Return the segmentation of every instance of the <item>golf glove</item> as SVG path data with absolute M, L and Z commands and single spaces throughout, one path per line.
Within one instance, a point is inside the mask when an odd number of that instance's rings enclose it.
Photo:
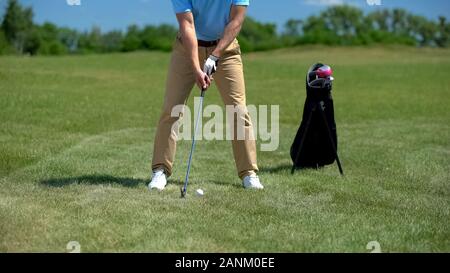
M 210 55 L 206 62 L 205 61 L 204 68 L 204 73 L 205 73 L 210 76 L 214 73 L 216 72 L 218 64 L 219 58 L 213 55 Z

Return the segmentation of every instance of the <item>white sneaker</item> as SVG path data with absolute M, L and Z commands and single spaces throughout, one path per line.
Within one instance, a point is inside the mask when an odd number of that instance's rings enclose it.
M 243 183 L 244 188 L 249 189 L 256 189 L 261 190 L 259 189 L 264 189 L 264 187 L 261 183 L 258 176 L 254 175 L 250 175 L 245 177 L 244 176 Z
M 166 175 L 165 175 L 163 170 L 157 170 L 153 172 L 153 174 L 152 179 L 148 186 L 149 190 L 156 189 L 160 191 L 164 190 L 165 187 L 167 183 Z

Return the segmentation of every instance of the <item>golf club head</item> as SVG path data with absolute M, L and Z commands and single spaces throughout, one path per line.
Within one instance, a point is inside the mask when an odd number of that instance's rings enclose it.
M 332 76 L 333 72 L 333 71 L 329 65 L 324 65 L 320 67 L 319 67 L 316 72 L 318 78 L 322 78 L 327 80 L 330 81 L 334 81 L 334 77 Z
M 181 187 L 180 189 L 181 193 L 181 197 L 179 198 L 185 198 L 186 196 L 186 190 L 185 192 L 184 187 Z
M 307 76 L 307 85 L 311 88 L 316 89 L 331 88 L 331 85 L 334 80 L 334 77 L 332 77 L 333 71 L 329 65 L 324 64 L 320 63 L 315 63 L 317 64 L 312 65 L 308 71 Z
M 320 78 L 329 78 L 331 77 L 333 72 L 330 66 L 326 65 L 322 65 L 324 66 L 319 67 L 316 71 L 317 76 Z

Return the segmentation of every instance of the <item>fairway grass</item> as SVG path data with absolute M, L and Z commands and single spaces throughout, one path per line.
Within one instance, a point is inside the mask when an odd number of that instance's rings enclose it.
M 68 241 L 78 241 L 83 252 L 368 252 L 366 245 L 373 240 L 379 242 L 383 252 L 450 252 L 450 246 L 450 67 L 450 49 L 329 47 L 301 47 L 244 55 L 248 105 L 280 105 L 280 147 L 275 152 L 258 152 L 261 179 L 266 189 L 258 192 L 243 190 L 236 174 L 230 143 L 225 141 L 199 141 L 196 148 L 187 199 L 179 199 L 190 145 L 189 141 L 179 141 L 174 173 L 164 192 L 149 192 L 145 185 L 149 183 L 153 139 L 163 97 L 164 85 L 169 58 L 168 53 L 144 52 L 125 54 L 50 57 L 26 57 L 0 56 L 0 252 L 30 251 L 65 252 Z M 341 178 L 335 164 L 319 170 L 305 170 L 290 174 L 289 148 L 300 122 L 305 95 L 304 80 L 308 66 L 319 61 L 330 64 L 335 72 L 334 96 L 340 155 L 346 176 Z M 214 86 L 206 95 L 205 104 L 223 104 Z M 202 199 L 194 195 L 199 187 L 206 192 Z

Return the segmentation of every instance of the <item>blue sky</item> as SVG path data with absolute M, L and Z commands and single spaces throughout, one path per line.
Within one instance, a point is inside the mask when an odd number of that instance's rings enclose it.
M 124 30 L 129 25 L 134 23 L 140 25 L 166 23 L 176 24 L 175 18 L 172 12 L 171 0 L 81 0 L 81 6 L 69 6 L 66 0 L 20 0 L 21 3 L 27 6 L 32 6 L 35 13 L 35 20 L 38 24 L 48 20 L 60 26 L 66 26 L 80 30 L 88 30 L 95 24 L 105 31 L 116 29 Z M 364 0 L 251 0 L 249 15 L 261 21 L 275 23 L 281 27 L 288 18 L 304 18 L 312 14 L 316 14 L 328 6 L 345 3 L 357 6 L 367 12 L 378 9 L 399 7 L 435 20 L 440 14 L 450 19 L 450 0 L 381 0 L 381 6 L 371 6 Z M 0 17 L 8 0 L 0 0 Z M 221 1 L 219 0 L 204 0 L 208 1 Z

